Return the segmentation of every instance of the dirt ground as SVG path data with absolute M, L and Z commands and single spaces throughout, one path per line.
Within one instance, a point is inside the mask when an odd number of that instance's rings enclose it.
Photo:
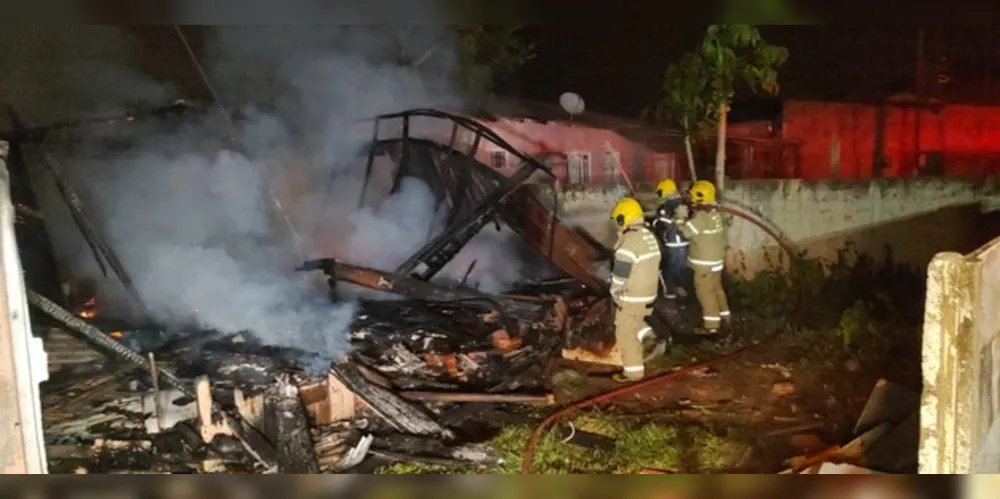
M 616 440 L 613 449 L 584 449 L 562 442 L 550 433 L 540 442 L 533 467 L 537 473 L 638 473 L 649 468 L 678 473 L 774 473 L 786 468 L 785 460 L 851 441 L 856 422 L 878 379 L 884 378 L 920 392 L 920 325 L 923 303 L 923 274 L 891 264 L 891 257 L 882 262 L 850 255 L 850 260 L 821 266 L 813 261 L 792 280 L 769 274 L 729 285 L 735 329 L 727 338 L 708 341 L 676 336 L 666 355 L 647 363 L 647 377 L 698 362 L 714 359 L 748 346 L 757 345 L 739 357 L 675 379 L 571 417 L 566 424 L 576 431 L 588 431 Z M 553 375 L 552 386 L 561 404 L 584 399 L 622 386 L 610 379 L 606 369 L 564 363 Z M 491 443 L 509 462 L 498 470 L 478 470 L 489 473 L 517 473 L 530 427 L 505 427 Z M 382 471 L 386 473 L 451 473 L 463 471 L 399 463 Z
M 707 340 L 681 334 L 673 337 L 666 354 L 647 362 L 647 376 L 651 377 L 699 362 L 710 361 L 749 347 L 742 355 L 575 414 L 548 431 L 538 444 L 533 469 L 537 473 L 635 474 L 650 470 L 672 473 L 776 473 L 786 468 L 787 458 L 813 453 L 852 440 L 854 426 L 877 380 L 885 378 L 920 392 L 920 328 L 923 301 L 922 274 L 854 257 L 851 265 L 836 264 L 799 270 L 793 280 L 768 272 L 750 281 L 737 281 L 727 284 L 735 327 L 726 337 Z M 447 466 L 408 462 L 380 465 L 368 471 L 389 474 L 515 474 L 520 472 L 522 455 L 532 428 L 555 408 L 497 407 L 487 428 L 476 429 L 478 439 L 503 458 L 501 465 L 487 468 Z M 608 369 L 565 362 L 550 371 L 549 385 L 560 406 L 625 386 L 610 379 Z M 697 304 L 686 301 L 686 314 L 697 316 Z M 587 437 L 581 441 L 567 442 L 575 434 Z

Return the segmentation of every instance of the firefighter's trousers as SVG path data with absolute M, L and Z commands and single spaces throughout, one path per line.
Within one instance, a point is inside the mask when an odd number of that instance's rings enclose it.
M 722 319 L 727 318 L 730 314 L 728 303 L 722 284 L 722 265 L 714 266 L 691 264 L 694 274 L 694 283 L 695 293 L 702 309 L 703 325 L 705 329 L 714 330 L 718 328 Z
M 644 356 L 642 340 L 648 335 L 653 334 L 652 328 L 647 324 L 645 319 L 652 313 L 651 304 L 639 303 L 622 303 L 615 312 L 615 327 L 616 343 L 622 356 L 623 366 L 623 373 L 626 377 L 640 379 L 644 376 Z
M 661 263 L 661 269 L 663 293 L 665 296 L 676 295 L 678 287 L 690 286 L 688 267 L 686 263 L 688 251 L 687 247 L 679 247 L 677 248 L 668 248 L 664 251 Z M 690 287 L 686 290 L 690 293 Z

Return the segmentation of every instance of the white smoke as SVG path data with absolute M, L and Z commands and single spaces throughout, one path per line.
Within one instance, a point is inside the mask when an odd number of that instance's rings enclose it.
M 303 257 L 333 257 L 390 271 L 443 228 L 444 212 L 435 215 L 436 201 L 427 185 L 408 178 L 398 193 L 358 209 L 362 163 L 355 158 L 371 133 L 354 134 L 356 120 L 380 113 L 415 107 L 455 107 L 462 99 L 450 84 L 451 46 L 443 30 L 395 33 L 359 28 L 218 28 L 208 49 L 207 69 L 223 103 L 248 103 L 237 126 L 247 154 L 235 152 L 218 134 L 226 125 L 220 117 L 189 122 L 179 131 L 153 133 L 143 124 L 128 131 L 134 144 L 124 152 L 110 152 L 103 135 L 61 157 L 64 170 L 87 195 L 90 207 L 136 283 L 139 293 L 159 319 L 176 324 L 194 324 L 229 331 L 249 329 L 269 343 L 305 348 L 335 356 L 347 349 L 345 333 L 357 310 L 354 302 L 331 303 L 313 276 L 291 271 Z M 517 282 L 528 269 L 510 233 L 485 229 L 442 273 L 445 279 L 460 280 L 475 261 L 467 282 L 487 291 L 500 291 Z M 399 67 L 400 45 L 421 55 L 434 46 L 435 55 L 417 69 Z M 87 247 L 78 243 L 71 261 L 78 263 L 75 273 L 95 273 Z M 66 236 L 54 236 L 56 245 L 67 244 Z M 337 179 L 327 193 L 327 180 L 333 173 Z M 292 245 L 290 224 L 297 236 Z

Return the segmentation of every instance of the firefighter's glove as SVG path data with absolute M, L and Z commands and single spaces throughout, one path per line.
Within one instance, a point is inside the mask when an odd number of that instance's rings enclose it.
M 686 221 L 690 215 L 688 206 L 685 204 L 681 204 L 676 208 L 674 216 L 676 220 L 680 220 L 682 222 Z

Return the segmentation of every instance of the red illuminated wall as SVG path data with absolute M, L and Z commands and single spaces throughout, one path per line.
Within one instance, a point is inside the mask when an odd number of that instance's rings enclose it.
M 566 185 L 577 183 L 592 185 L 627 184 L 614 168 L 615 161 L 605 153 L 606 145 L 618 153 L 618 161 L 629 180 L 636 187 L 642 183 L 655 183 L 663 176 L 683 175 L 683 164 L 679 164 L 677 154 L 653 152 L 643 145 L 632 142 L 612 130 L 589 127 L 584 125 L 553 121 L 543 123 L 530 120 L 501 119 L 497 121 L 481 121 L 518 150 L 530 156 L 553 158 L 549 162 L 561 184 Z M 590 153 L 589 181 L 572 182 L 566 165 L 565 154 Z M 476 156 L 484 164 L 491 165 L 491 151 L 484 142 Z M 510 173 L 519 166 L 514 158 L 508 157 L 505 169 Z
M 885 112 L 884 129 L 884 155 L 888 163 L 884 176 L 896 177 L 913 175 L 917 165 L 918 151 L 943 153 L 946 174 L 950 176 L 980 176 L 1000 173 L 1000 107 L 961 105 L 949 105 L 937 113 L 927 110 L 920 110 L 919 138 L 917 131 L 917 112 L 915 108 L 890 105 Z M 873 105 L 800 101 L 788 101 L 784 104 L 782 132 L 784 138 L 801 140 L 801 165 L 802 177 L 809 180 L 840 178 L 849 180 L 871 178 L 876 140 L 878 107 Z M 835 153 L 839 142 L 839 165 Z

